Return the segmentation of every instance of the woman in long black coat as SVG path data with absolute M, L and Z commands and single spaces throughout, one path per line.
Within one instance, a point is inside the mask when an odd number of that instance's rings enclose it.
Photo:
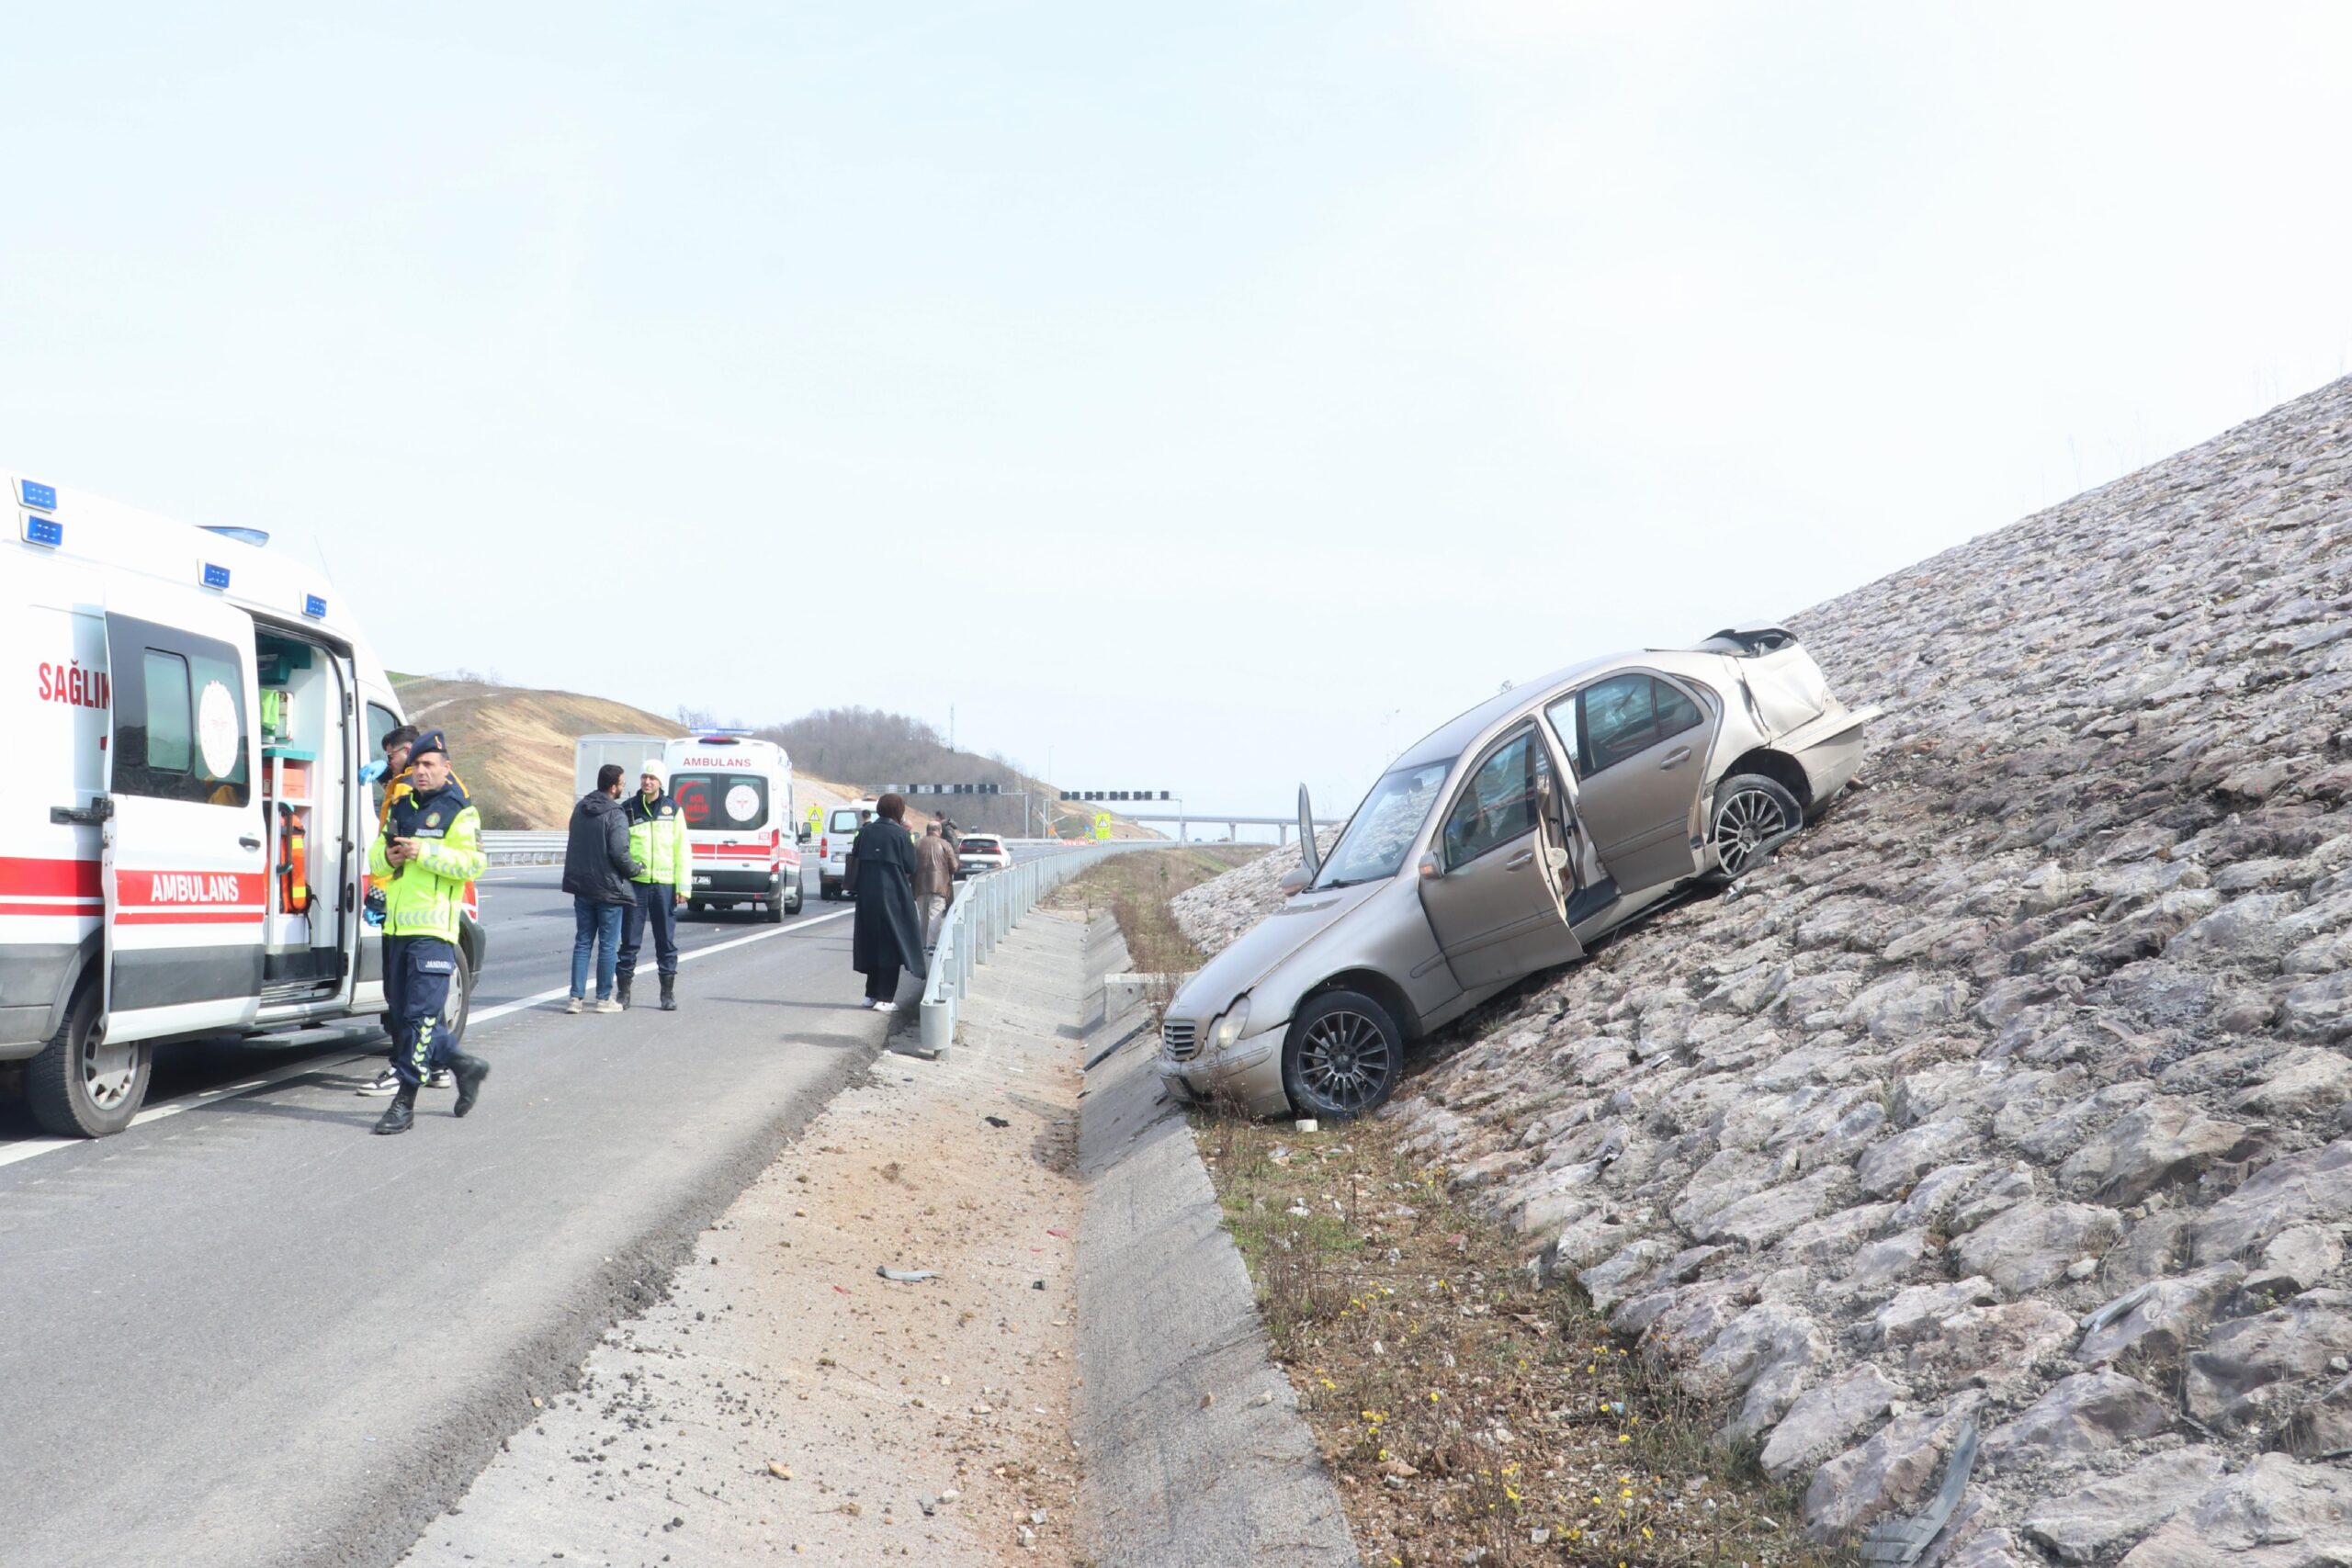
M 905 801 L 899 795 L 887 794 L 877 803 L 878 815 L 862 829 L 854 842 L 844 868 L 844 882 L 857 902 L 854 922 L 853 966 L 866 976 L 865 1006 L 892 1012 L 902 968 L 922 972 L 924 966 L 921 928 L 912 890 L 917 862 L 913 840 L 903 825 Z

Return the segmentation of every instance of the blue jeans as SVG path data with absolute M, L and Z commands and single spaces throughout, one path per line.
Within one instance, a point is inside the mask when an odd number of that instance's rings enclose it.
M 575 943 L 572 957 L 571 996 L 584 999 L 592 950 L 596 957 L 597 1000 L 610 999 L 614 992 L 618 947 L 626 906 L 602 903 L 575 896 Z

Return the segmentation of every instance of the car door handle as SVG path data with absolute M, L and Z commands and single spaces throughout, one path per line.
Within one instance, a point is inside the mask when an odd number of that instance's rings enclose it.
M 238 841 L 241 847 L 250 851 L 259 851 L 262 847 L 262 840 L 258 835 L 248 834 L 241 836 Z
M 1659 771 L 1669 771 L 1689 759 L 1691 754 L 1690 747 L 1681 747 L 1669 753 L 1659 761 L 1658 765 Z
M 1533 850 L 1530 849 L 1522 852 L 1505 863 L 1505 871 L 1516 871 L 1532 864 L 1535 857 Z

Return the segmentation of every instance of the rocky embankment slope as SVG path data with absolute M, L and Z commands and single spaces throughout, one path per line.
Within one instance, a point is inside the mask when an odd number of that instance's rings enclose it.
M 1657 1359 L 1728 1402 L 1727 1438 L 1757 1444 L 1768 1470 L 1804 1481 L 1807 1525 L 1826 1540 L 1923 1506 L 1969 1423 L 1983 1436 L 1970 1487 L 1923 1563 L 2285 1567 L 2352 1561 L 2352 1275 L 2345 1267 L 2352 1190 L 2352 379 L 2333 384 L 2207 444 L 1810 611 L 1796 623 L 1848 702 L 1884 704 L 1862 789 L 1729 895 L 1669 910 L 1522 995 L 1396 1104 L 1420 1139 Z

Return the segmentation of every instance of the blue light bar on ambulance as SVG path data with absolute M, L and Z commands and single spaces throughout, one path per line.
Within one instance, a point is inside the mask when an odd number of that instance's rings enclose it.
M 52 511 L 56 509 L 57 494 L 53 487 L 27 479 L 19 479 L 18 484 L 21 503 L 27 507 L 43 511 Z
M 313 619 L 323 619 L 326 613 L 326 603 L 322 597 L 313 594 L 304 596 L 303 613 L 306 617 Z
M 207 562 L 202 565 L 201 580 L 203 587 L 225 591 L 230 587 L 231 576 L 229 569 Z
M 27 512 L 22 514 L 24 538 L 29 543 L 52 548 L 61 547 L 62 538 L 62 524 L 53 519 Z

